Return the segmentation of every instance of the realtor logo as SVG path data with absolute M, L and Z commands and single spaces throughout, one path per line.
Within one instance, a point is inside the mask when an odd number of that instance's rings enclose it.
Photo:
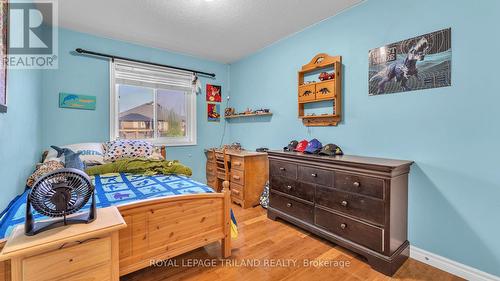
M 49 1 L 37 1 L 35 2 L 17 2 L 9 3 L 9 22 L 8 26 L 9 30 L 7 67 L 19 69 L 52 69 L 57 68 L 57 16 L 56 3 Z

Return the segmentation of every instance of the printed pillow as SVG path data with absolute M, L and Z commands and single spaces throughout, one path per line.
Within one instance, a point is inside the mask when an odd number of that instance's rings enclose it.
M 154 148 L 152 144 L 148 142 L 140 140 L 117 140 L 113 141 L 110 141 L 105 144 L 104 161 L 109 162 L 113 162 L 119 159 L 126 158 L 149 158 L 153 154 Z
M 61 148 L 67 148 L 79 154 L 82 161 L 86 166 L 104 164 L 104 160 L 103 156 L 104 152 L 103 145 L 102 143 L 80 143 L 78 144 L 73 144 L 69 145 L 61 146 Z M 64 156 L 57 158 L 57 151 L 52 148 L 50 148 L 44 162 L 56 160 L 64 163 Z

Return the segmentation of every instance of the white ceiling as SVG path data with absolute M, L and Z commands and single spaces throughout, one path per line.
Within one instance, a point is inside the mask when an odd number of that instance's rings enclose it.
M 58 4 L 60 26 L 73 30 L 191 55 L 202 58 L 225 63 L 231 63 L 249 55 L 283 38 L 359 3 L 363 0 L 55 0 Z

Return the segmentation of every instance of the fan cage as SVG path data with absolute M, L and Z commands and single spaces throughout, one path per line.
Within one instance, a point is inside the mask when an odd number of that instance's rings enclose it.
M 77 169 L 65 168 L 49 173 L 38 180 L 34 185 L 29 195 L 31 204 L 36 211 L 46 216 L 53 217 L 59 217 L 75 213 L 85 205 L 91 197 L 94 190 L 94 188 L 88 175 L 82 171 Z M 65 208 L 63 210 L 57 209 L 57 207 L 51 200 L 52 196 L 56 193 L 54 186 L 59 184 L 63 184 L 69 188 L 70 196 Z

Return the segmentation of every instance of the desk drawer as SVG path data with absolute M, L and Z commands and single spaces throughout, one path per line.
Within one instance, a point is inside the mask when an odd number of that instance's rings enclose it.
M 309 184 L 300 182 L 290 179 L 278 176 L 272 176 L 270 179 L 270 188 L 273 190 L 279 191 L 293 196 L 298 197 L 311 202 L 314 200 L 314 194 L 315 192 L 314 185 Z
M 382 179 L 373 178 L 359 175 L 339 172 L 336 172 L 335 177 L 335 188 L 346 191 L 374 197 L 380 199 L 384 199 L 384 183 Z
M 244 185 L 245 182 L 244 177 L 244 172 L 242 171 L 236 170 L 232 170 L 231 173 L 231 177 L 230 182 L 235 183 L 240 185 Z
M 304 166 L 299 166 L 298 169 L 298 179 L 303 182 L 318 184 L 325 186 L 333 186 L 334 176 L 334 172 L 332 171 L 324 170 L 312 167 Z
M 297 165 L 292 163 L 288 163 L 280 161 L 271 160 L 270 163 L 270 175 L 273 176 L 280 176 L 292 179 L 296 179 L 297 177 Z
M 385 216 L 384 202 L 380 200 L 345 192 L 322 186 L 316 186 L 316 193 L 315 201 L 317 205 L 320 205 L 358 218 L 367 220 L 371 222 L 383 225 Z
M 62 275 L 81 272 L 105 263 L 111 261 L 111 239 L 109 237 L 87 242 L 78 245 L 42 254 L 22 260 L 23 272 L 23 276 L 24 280 L 35 280 L 39 281 L 59 279 Z
M 209 176 L 213 176 L 215 177 L 217 173 L 217 169 L 215 164 L 211 163 L 207 163 L 206 167 L 206 171 L 207 177 Z
M 244 169 L 244 158 L 242 157 L 235 156 L 231 156 L 231 169 L 235 169 L 243 171 Z
M 335 234 L 371 249 L 380 252 L 384 251 L 383 237 L 384 233 L 383 229 L 350 219 L 316 207 L 315 212 L 315 224 Z
M 240 184 L 236 184 L 233 182 L 230 183 L 231 196 L 242 200 L 244 199 L 244 191 L 243 186 L 239 185 Z
M 314 216 L 313 206 L 298 201 L 284 196 L 279 195 L 273 192 L 270 192 L 270 206 L 288 214 L 298 219 L 308 222 L 312 223 Z

